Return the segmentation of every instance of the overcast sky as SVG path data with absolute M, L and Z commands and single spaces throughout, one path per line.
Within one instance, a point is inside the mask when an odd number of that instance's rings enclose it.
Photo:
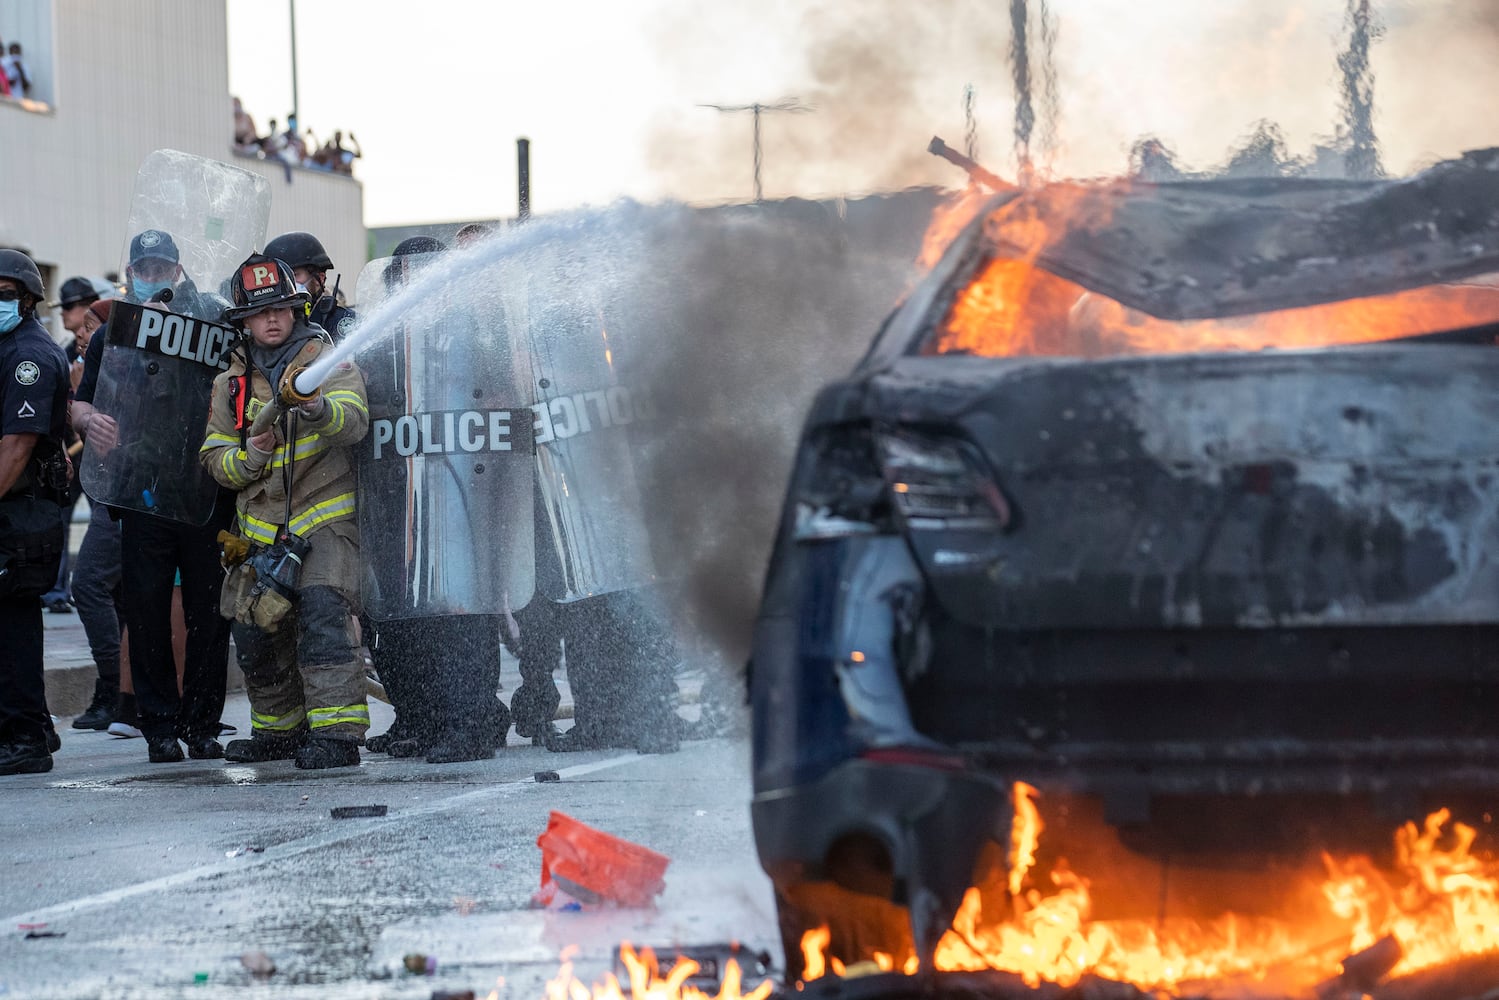
M 800 98 L 815 111 L 764 119 L 766 196 L 852 194 L 922 183 L 957 183 L 958 171 L 924 152 L 933 133 L 963 147 L 963 87 L 975 86 L 980 159 L 999 173 L 1014 174 L 1014 92 L 1005 55 L 1011 39 L 1008 0 L 408 0 L 300 0 L 296 8 L 301 118 L 322 137 L 339 127 L 357 134 L 366 154 L 355 170 L 365 185 L 366 222 L 379 225 L 514 215 L 516 136 L 532 138 L 533 208 L 545 212 L 616 199 L 722 201 L 747 198 L 751 191 L 751 121 L 696 106 Z M 1049 0 L 1057 24 L 1054 171 L 1087 177 L 1119 172 L 1135 139 L 1156 133 L 1195 168 L 1213 167 L 1260 118 L 1278 122 L 1296 154 L 1333 133 L 1339 119 L 1336 56 L 1344 42 L 1344 0 Z M 1499 2 L 1492 0 L 1375 1 L 1386 31 L 1374 48 L 1376 123 L 1387 167 L 1401 173 L 1465 149 L 1499 144 L 1499 117 L 1491 112 L 1499 68 Z M 262 128 L 292 107 L 286 0 L 228 0 L 230 83 Z

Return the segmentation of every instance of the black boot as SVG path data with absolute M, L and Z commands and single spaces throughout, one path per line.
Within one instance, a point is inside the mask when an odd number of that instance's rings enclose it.
M 147 736 L 148 758 L 151 763 L 162 763 L 179 762 L 184 760 L 184 752 L 175 736 L 159 736 L 155 737 Z
M 303 747 L 307 739 L 305 731 L 300 731 L 292 735 L 262 735 L 258 732 L 249 739 L 232 740 L 226 746 L 224 756 L 227 761 L 238 763 L 258 763 L 279 760 L 292 760 L 296 758 L 298 750 Z
M 116 706 L 119 696 L 118 685 L 100 678 L 96 680 L 95 689 L 92 702 L 84 712 L 75 718 L 71 724 L 72 729 L 100 731 L 106 730 L 110 724 L 116 720 Z
M 294 757 L 295 765 L 298 769 L 325 769 L 359 765 L 360 761 L 359 747 L 354 741 L 315 736 L 310 738 L 306 744 L 297 750 Z
M 495 756 L 495 749 L 489 738 L 470 733 L 447 734 L 441 737 L 427 749 L 426 762 L 436 764 L 461 762 L 492 758 Z
M 0 775 L 50 772 L 53 766 L 52 756 L 45 747 L 28 743 L 0 745 Z

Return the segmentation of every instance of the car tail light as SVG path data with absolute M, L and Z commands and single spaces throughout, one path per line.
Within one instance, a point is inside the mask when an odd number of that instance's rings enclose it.
M 877 461 L 872 437 L 867 428 L 842 426 L 820 429 L 804 442 L 794 485 L 795 537 L 801 542 L 847 537 L 852 535 L 886 533 L 894 531 L 890 498 Z
M 877 435 L 882 468 L 896 511 L 911 530 L 1006 530 L 1012 522 L 1011 506 L 974 447 L 961 439 L 900 431 Z

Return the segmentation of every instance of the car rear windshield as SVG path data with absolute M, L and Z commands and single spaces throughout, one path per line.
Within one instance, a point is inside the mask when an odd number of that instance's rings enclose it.
M 988 357 L 1090 357 L 1304 348 L 1372 342 L 1476 328 L 1499 323 L 1499 274 L 1484 275 L 1457 283 L 1432 285 L 1395 293 L 1277 311 L 1215 319 L 1161 320 L 1058 276 L 1026 260 L 997 254 L 967 273 L 943 300 L 946 311 L 918 344 L 918 353 L 926 355 L 960 354 Z

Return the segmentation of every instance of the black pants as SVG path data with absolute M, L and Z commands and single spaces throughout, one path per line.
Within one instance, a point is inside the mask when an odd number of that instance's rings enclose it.
M 80 547 L 74 570 L 73 591 L 78 615 L 87 637 L 100 679 L 117 690 L 120 683 L 120 651 L 123 620 L 121 582 L 121 531 L 119 523 L 111 519 L 108 508 L 102 504 L 94 504 L 89 525 Z
M 429 743 L 448 738 L 497 746 L 509 728 L 509 712 L 497 696 L 500 670 L 500 617 L 491 615 L 459 615 L 389 621 L 378 625 L 378 643 L 373 655 L 379 677 L 397 712 L 397 733 L 404 738 L 415 737 Z
M 574 723 L 578 731 L 599 744 L 626 747 L 660 736 L 674 736 L 677 730 L 675 666 L 679 655 L 670 629 L 645 599 L 634 592 L 611 593 L 568 604 L 556 604 L 536 597 L 516 618 L 520 626 L 522 686 L 511 702 L 519 732 L 529 731 L 544 711 L 546 722 L 554 716 L 558 701 L 553 675 L 560 651 L 565 645 L 565 662 L 574 704 Z
M 142 733 L 148 738 L 175 737 L 190 741 L 217 736 L 225 699 L 229 622 L 218 613 L 223 576 L 216 536 L 233 518 L 232 506 L 221 503 L 207 526 L 186 526 L 136 512 L 126 512 L 121 521 L 122 588 L 125 617 L 130 636 L 130 662 Z M 171 608 L 175 575 L 179 572 L 187 635 L 183 689 L 179 696 L 171 642 Z
M 0 744 L 22 744 L 38 747 L 44 746 L 50 723 L 44 687 L 43 634 L 42 611 L 35 591 L 31 591 L 24 597 L 0 598 L 0 660 Z
M 511 697 L 510 709 L 518 735 L 529 738 L 544 730 L 553 721 L 561 700 L 554 674 L 562 662 L 566 608 L 537 594 L 526 607 L 514 616 L 520 631 L 519 671 L 523 682 Z

